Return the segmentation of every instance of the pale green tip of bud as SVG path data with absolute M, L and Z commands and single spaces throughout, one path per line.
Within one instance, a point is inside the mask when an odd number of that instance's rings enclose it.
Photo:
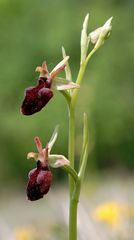
M 103 26 L 103 28 L 109 30 L 109 27 L 111 29 L 112 28 L 112 24 L 111 24 L 113 17 L 114 16 L 111 17 L 107 20 Z
M 88 13 L 85 18 L 83 24 L 83 29 L 86 29 L 87 30 L 89 18 L 89 13 Z
M 62 53 L 64 59 L 66 56 L 65 48 L 62 46 Z
M 112 29 L 112 21 L 113 17 L 112 17 L 108 19 L 102 27 L 102 31 L 101 34 L 103 38 L 104 36 L 104 40 L 108 37 Z
M 88 13 L 85 18 L 83 23 L 83 27 L 81 33 L 81 64 L 85 61 L 87 54 L 88 47 L 89 43 L 89 39 L 87 35 L 87 31 L 89 19 L 89 13 Z

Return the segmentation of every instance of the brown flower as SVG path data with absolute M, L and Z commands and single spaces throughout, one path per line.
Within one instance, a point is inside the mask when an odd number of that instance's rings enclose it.
M 37 67 L 36 70 L 40 72 L 40 76 L 38 80 L 37 81 L 37 85 L 34 87 L 30 87 L 25 90 L 25 97 L 21 107 L 21 112 L 25 115 L 31 115 L 35 113 L 40 111 L 49 101 L 53 96 L 53 92 L 51 88 L 52 82 L 53 77 L 65 68 L 65 65 L 61 66 L 63 67 L 59 69 L 58 70 L 55 74 L 49 74 L 46 63 L 44 63 L 43 62 L 42 67 Z
M 32 201 L 37 200 L 41 198 L 46 194 L 47 194 L 51 186 L 52 180 L 52 174 L 49 165 L 54 168 L 62 167 L 66 165 L 68 166 L 69 165 L 69 161 L 62 155 L 58 155 L 50 154 L 52 148 L 57 138 L 58 132 L 58 126 L 57 126 L 54 131 L 50 140 L 44 149 L 42 146 L 42 144 L 39 138 L 40 137 L 35 137 L 34 139 L 38 152 L 38 153 L 33 152 L 29 152 L 27 156 L 28 160 L 30 158 L 34 158 L 36 162 L 37 166 L 37 167 L 31 170 L 28 175 L 28 182 L 26 191 L 28 199 Z
M 52 181 L 52 174 L 50 170 L 47 165 L 47 164 L 43 166 L 43 164 L 42 162 L 38 160 L 37 163 L 37 168 L 34 169 L 30 171 L 28 177 L 29 179 L 26 192 L 27 192 L 27 195 L 28 199 L 32 201 L 37 200 L 41 198 L 43 198 L 44 195 L 47 194 L 50 188 Z
M 53 92 L 54 88 L 61 91 L 70 89 L 75 88 L 79 88 L 79 85 L 69 81 L 63 78 L 60 78 L 56 77 L 58 73 L 59 73 L 64 70 L 66 65 L 65 64 L 67 61 L 69 57 L 65 57 L 52 71 L 51 73 L 48 72 L 47 65 L 45 61 L 42 65 L 42 67 L 37 67 L 36 70 L 37 71 L 41 74 L 40 75 L 37 81 L 37 85 L 34 87 L 30 87 L 25 90 L 25 97 L 22 104 L 21 109 L 22 114 L 27 115 L 31 115 L 35 113 L 40 111 L 50 100 L 53 96 L 54 94 Z

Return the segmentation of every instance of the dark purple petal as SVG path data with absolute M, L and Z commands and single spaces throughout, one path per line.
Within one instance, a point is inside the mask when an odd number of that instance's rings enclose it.
M 51 84 L 51 79 L 43 78 L 39 78 L 38 83 L 38 85 L 34 87 L 30 87 L 26 89 L 25 94 L 25 98 L 22 104 L 21 108 L 21 112 L 25 115 L 31 115 L 35 113 L 40 111 L 48 102 L 53 96 L 53 93 L 51 89 L 50 90 Z
M 43 198 L 44 195 L 47 194 L 50 188 L 52 181 L 52 174 L 48 167 L 43 168 L 43 167 L 38 165 L 37 168 L 34 169 L 30 171 L 28 176 L 29 178 L 28 184 L 27 187 L 27 195 L 28 199 L 32 201 L 37 200 L 41 198 Z

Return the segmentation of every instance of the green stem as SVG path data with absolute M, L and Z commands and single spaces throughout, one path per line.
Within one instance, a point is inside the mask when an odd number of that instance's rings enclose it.
M 85 62 L 86 66 L 88 62 L 92 56 L 97 50 L 96 48 L 93 48 L 91 52 L 90 52 L 86 58 Z
M 77 204 L 78 206 L 77 201 L 76 201 L 72 198 L 73 196 L 73 194 L 76 184 L 71 176 L 69 176 L 69 187 L 70 195 L 69 218 L 69 240 L 77 240 Z M 75 106 L 72 105 L 72 101 L 69 108 L 69 145 L 68 158 L 70 161 L 70 165 L 74 170 L 74 160 L 75 142 Z
M 69 184 L 70 198 L 69 217 L 69 240 L 77 240 L 77 209 L 79 198 L 81 186 L 81 180 L 79 177 L 76 183 L 72 177 L 73 176 L 69 176 Z M 69 143 L 68 158 L 70 161 L 70 165 L 74 170 L 74 162 L 75 142 L 75 111 L 78 95 L 79 90 L 78 89 L 74 89 L 73 92 L 69 106 Z M 93 49 L 89 54 L 84 62 L 81 64 L 76 83 L 80 85 L 81 83 L 85 72 L 86 66 L 89 60 L 94 53 L 95 51 L 95 49 Z
M 88 55 L 84 62 L 81 64 L 79 72 L 77 78 L 76 83 L 80 85 L 82 81 L 85 71 L 86 67 L 88 62 L 92 56 L 96 51 L 96 50 L 94 47 L 92 50 Z M 73 97 L 72 101 L 73 105 L 76 105 L 77 98 L 78 96 L 79 89 L 75 89 L 73 92 Z
M 73 198 L 74 192 L 76 192 L 77 183 L 75 184 L 73 179 L 70 175 L 69 177 L 69 182 L 70 198 L 69 217 L 69 240 L 77 240 L 77 209 L 79 197 L 78 198 Z M 71 102 L 69 106 L 69 145 L 68 158 L 70 161 L 70 165 L 73 169 L 74 167 L 74 160 L 75 142 L 75 110 L 77 99 L 78 91 L 79 90 L 75 89 L 72 96 Z M 76 83 L 80 84 L 84 74 L 85 70 L 85 64 L 82 64 L 80 68 L 80 70 L 78 74 L 77 81 Z M 79 194 L 77 195 L 79 196 Z
M 85 73 L 86 63 L 85 62 L 81 64 L 80 68 L 76 82 L 76 83 L 80 85 L 84 74 Z M 74 89 L 72 99 L 72 105 L 75 107 L 77 100 L 79 89 Z
M 70 208 L 69 223 L 69 240 L 77 240 L 77 210 L 78 202 L 72 199 L 70 202 Z
M 68 147 L 69 145 L 68 154 L 68 158 L 70 161 L 70 165 L 74 170 L 74 157 L 75 141 L 75 111 L 73 107 L 72 108 L 72 104 L 70 104 L 69 109 L 69 142 Z M 70 175 L 69 178 L 69 185 L 70 195 L 70 200 L 73 192 L 74 186 L 74 181 L 72 177 Z

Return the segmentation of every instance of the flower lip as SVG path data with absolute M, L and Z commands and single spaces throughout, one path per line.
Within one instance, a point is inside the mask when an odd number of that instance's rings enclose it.
M 53 96 L 53 93 L 51 89 L 50 90 L 51 84 L 51 78 L 48 79 L 43 77 L 40 77 L 38 80 L 38 84 L 34 87 L 27 88 L 25 92 L 25 97 L 21 107 L 21 112 L 25 115 L 31 115 L 35 113 L 40 111 L 49 101 Z
M 37 163 L 37 168 L 31 170 L 28 175 L 29 180 L 27 186 L 27 191 L 26 189 L 28 200 L 34 201 L 43 198 L 44 195 L 47 194 L 51 186 L 52 180 L 52 174 L 48 166 L 49 165 L 45 165 L 45 167 L 42 162 L 38 160 Z

